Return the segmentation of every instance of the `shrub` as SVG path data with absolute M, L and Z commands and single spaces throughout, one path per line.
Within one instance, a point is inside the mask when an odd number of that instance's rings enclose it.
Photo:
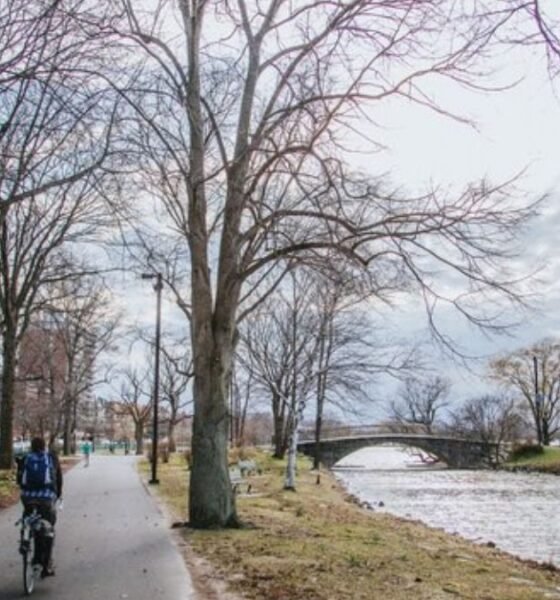
M 526 443 L 514 447 L 514 449 L 511 456 L 511 460 L 518 460 L 532 458 L 544 454 L 544 448 L 536 444 Z

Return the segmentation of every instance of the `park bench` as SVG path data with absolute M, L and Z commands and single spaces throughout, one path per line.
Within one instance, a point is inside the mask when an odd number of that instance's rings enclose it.
M 237 464 L 240 471 L 242 477 L 247 476 L 253 475 L 262 473 L 255 460 L 239 460 Z
M 234 494 L 239 493 L 244 485 L 246 485 L 246 492 L 244 493 L 250 494 L 252 486 L 250 482 L 246 481 L 242 472 L 239 466 L 234 466 L 229 468 L 229 475 L 232 488 Z
M 230 467 L 229 472 L 232 488 L 235 494 L 241 490 L 242 486 L 246 485 L 246 493 L 250 494 L 253 485 L 244 478 L 253 475 L 261 474 L 261 470 L 255 460 L 248 460 L 239 460 L 236 465 Z

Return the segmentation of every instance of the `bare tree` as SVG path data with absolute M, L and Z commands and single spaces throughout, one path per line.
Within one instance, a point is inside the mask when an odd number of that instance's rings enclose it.
M 315 371 L 316 393 L 315 437 L 316 447 L 314 458 L 314 468 L 319 468 L 323 418 L 326 404 L 336 406 L 345 412 L 352 411 L 358 415 L 360 405 L 371 402 L 371 390 L 376 378 L 382 374 L 401 379 L 416 365 L 415 349 L 407 350 L 383 337 L 383 328 L 373 320 L 365 309 L 364 294 L 356 282 L 349 282 L 340 276 L 316 279 L 316 287 L 313 297 L 313 305 L 317 313 L 317 355 Z
M 60 247 L 63 243 L 85 238 L 92 230 L 101 225 L 104 215 L 95 197 L 101 183 L 100 169 L 109 156 L 109 143 L 116 103 L 98 75 L 92 74 L 92 60 L 99 68 L 105 55 L 99 28 L 89 31 L 86 15 L 88 4 L 80 0 L 68 2 L 15 0 L 0 4 L 0 270 L 0 316 L 3 334 L 0 427 L 0 468 L 10 468 L 12 463 L 13 397 L 18 344 L 36 306 L 39 290 L 48 283 L 66 277 L 68 270 L 67 260 Z M 97 17 L 104 12 L 100 5 Z
M 94 278 L 83 278 L 75 280 L 64 280 L 54 286 L 60 291 L 52 295 L 56 299 L 49 303 L 47 311 L 50 326 L 59 339 L 63 354 L 65 368 L 62 379 L 63 385 L 62 404 L 64 408 L 63 451 L 66 456 L 75 451 L 75 434 L 80 412 L 80 403 L 86 395 L 102 382 L 108 382 L 108 375 L 112 367 L 108 361 L 104 370 L 98 359 L 110 350 L 114 342 L 120 318 L 112 309 L 110 296 L 102 283 Z
M 288 278 L 285 285 L 267 300 L 255 314 L 248 318 L 241 331 L 237 362 L 252 379 L 255 391 L 267 394 L 271 402 L 274 437 L 274 457 L 282 458 L 290 446 L 290 442 L 312 390 L 317 343 L 318 319 L 311 300 L 313 288 L 311 277 L 303 275 L 298 277 L 294 275 Z
M 0 466 L 7 468 L 11 465 L 11 449 L 13 410 L 13 398 L 18 346 L 34 312 L 40 311 L 45 305 L 47 288 L 61 281 L 71 278 L 78 278 L 84 273 L 74 271 L 75 263 L 66 252 L 61 252 L 61 246 L 80 240 L 85 240 L 96 232 L 102 224 L 103 211 L 89 186 L 89 182 L 84 181 L 82 185 L 71 190 L 61 190 L 15 203 L 8 208 L 0 225 L 0 314 L 3 328 L 2 349 L 2 411 L 0 417 Z
M 143 452 L 144 436 L 145 429 L 150 420 L 152 404 L 152 394 L 149 388 L 149 378 L 147 373 L 140 373 L 134 369 L 127 369 L 124 373 L 124 380 L 121 387 L 120 400 L 110 403 L 110 409 L 115 415 L 123 417 L 130 417 L 134 424 L 134 433 L 136 445 L 136 454 L 141 456 Z
M 503 325 L 494 309 L 500 300 L 515 304 L 520 300 L 516 280 L 505 268 L 516 234 L 535 208 L 514 206 L 508 188 L 484 183 L 472 185 L 455 197 L 435 190 L 415 198 L 385 188 L 371 175 L 356 174 L 348 167 L 346 141 L 367 144 L 363 137 L 372 105 L 390 98 L 405 99 L 454 118 L 465 120 L 431 99 L 430 83 L 438 79 L 462 85 L 481 86 L 476 60 L 509 16 L 482 1 L 468 8 L 454 1 L 366 0 L 295 3 L 282 0 L 261 3 L 185 0 L 175 3 L 160 1 L 151 13 L 136 11 L 131 2 L 123 1 L 128 23 L 119 30 L 123 44 L 131 40 L 135 54 L 141 47 L 146 60 L 143 84 L 121 92 L 137 113 L 140 127 L 134 138 L 143 168 L 142 187 L 161 200 L 177 231 L 183 235 L 190 268 L 190 290 L 183 302 L 191 321 L 194 373 L 194 427 L 189 509 L 191 525 L 201 527 L 235 525 L 237 518 L 227 465 L 228 396 L 238 321 L 244 318 L 297 262 L 320 268 L 330 261 L 345 261 L 347 270 L 367 274 L 372 291 L 382 296 L 400 287 L 424 300 L 433 332 L 444 345 L 454 346 L 438 327 L 436 309 L 449 305 L 475 325 L 498 331 Z M 434 274 L 438 272 L 452 275 L 470 291 L 453 293 Z
M 14 422 L 15 428 L 24 436 L 39 435 L 49 439 L 50 444 L 54 443 L 62 432 L 63 422 L 63 409 L 62 404 L 65 363 L 61 340 L 55 331 L 36 316 L 22 336 L 19 355 L 15 391 Z
M 106 38 L 99 26 L 91 27 L 93 13 L 98 24 L 108 8 L 105 3 L 74 0 L 67 2 L 31 0 L 11 0 L 0 5 L 0 185 L 1 220 L 10 205 L 62 188 L 67 189 L 98 170 L 107 158 L 111 126 L 104 127 L 110 117 L 114 115 L 115 101 L 101 77 L 94 73 L 107 63 Z
M 408 378 L 399 392 L 400 400 L 390 402 L 391 419 L 400 426 L 415 428 L 419 427 L 427 433 L 431 433 L 439 413 L 447 406 L 447 399 L 450 389 L 450 382 L 442 377 L 437 376 L 426 379 Z
M 530 420 L 533 425 L 537 440 L 544 445 L 549 445 L 553 437 L 560 429 L 560 343 L 554 339 L 545 339 L 533 345 L 499 357 L 492 361 L 490 365 L 490 376 L 513 392 L 518 394 L 529 412 Z
M 176 452 L 175 431 L 176 426 L 191 416 L 185 410 L 192 405 L 192 400 L 186 393 L 188 389 L 189 383 L 192 378 L 192 362 L 186 357 L 175 357 L 168 349 L 164 347 L 163 349 L 162 372 L 160 381 L 161 389 L 161 400 L 167 403 L 168 407 L 167 427 L 168 445 L 169 452 Z
M 30 325 L 21 336 L 16 383 L 16 424 L 21 427 L 23 423 L 32 432 L 39 428 L 43 435 L 48 432 L 52 442 L 62 434 L 64 441 L 64 454 L 74 451 L 76 424 L 80 417 L 80 404 L 98 384 L 108 381 L 111 363 L 102 364 L 100 360 L 111 349 L 120 316 L 110 309 L 111 299 L 104 287 L 95 278 L 77 278 L 60 281 L 43 289 L 40 295 L 45 298 L 42 310 L 33 316 Z
M 468 437 L 486 444 L 494 449 L 489 455 L 493 464 L 498 464 L 503 457 L 504 444 L 518 439 L 523 424 L 523 420 L 514 399 L 508 396 L 485 395 L 468 400 L 458 409 L 451 412 L 451 431 L 460 435 Z
M 246 442 L 246 427 L 251 400 L 254 395 L 254 373 L 251 365 L 247 369 L 238 367 L 237 363 L 232 370 L 232 380 L 230 388 L 230 417 L 231 421 L 230 430 L 231 445 L 239 447 L 244 446 Z M 250 365 L 251 361 L 250 355 L 244 361 Z

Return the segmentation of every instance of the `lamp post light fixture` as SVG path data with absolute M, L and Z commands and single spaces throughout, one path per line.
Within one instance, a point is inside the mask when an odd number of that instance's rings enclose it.
M 141 273 L 141 279 L 155 279 L 154 288 L 156 292 L 156 320 L 155 343 L 154 383 L 153 394 L 153 413 L 152 444 L 151 479 L 149 484 L 158 484 L 157 471 L 158 441 L 158 424 L 159 384 L 160 358 L 161 320 L 161 292 L 163 288 L 162 275 L 159 273 Z

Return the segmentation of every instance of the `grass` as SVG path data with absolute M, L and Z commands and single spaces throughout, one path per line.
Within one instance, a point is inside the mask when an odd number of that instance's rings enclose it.
M 13 504 L 19 497 L 19 489 L 16 484 L 15 475 L 15 471 L 9 470 L 0 470 L 0 509 L 4 508 Z
M 282 490 L 283 464 L 262 453 L 258 459 L 264 474 L 250 477 L 254 493 L 237 498 L 238 511 L 242 520 L 252 526 L 236 530 L 215 531 L 181 530 L 193 551 L 211 563 L 213 575 L 226 583 L 228 588 L 248 599 L 261 600 L 414 600 L 456 598 L 487 600 L 539 600 L 545 597 L 560 598 L 560 575 L 552 569 L 518 560 L 492 548 L 475 545 L 421 524 L 365 510 L 356 505 L 343 491 L 329 473 L 322 473 L 320 486 L 306 461 L 300 461 L 297 493 Z M 162 464 L 159 471 L 160 485 L 158 492 L 178 520 L 185 520 L 188 472 L 184 462 L 177 456 L 168 464 Z
M 525 446 L 514 452 L 513 457 L 503 466 L 513 469 L 521 468 L 526 469 L 551 473 L 560 475 L 560 448 L 556 447 Z

